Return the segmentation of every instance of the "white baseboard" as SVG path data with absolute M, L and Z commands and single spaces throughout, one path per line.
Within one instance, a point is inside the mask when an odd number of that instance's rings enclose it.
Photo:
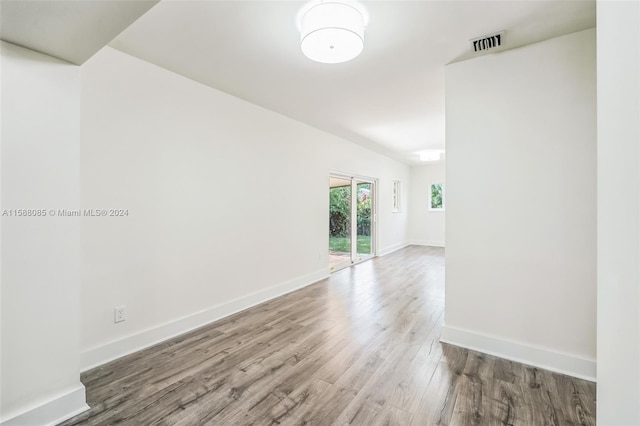
M 429 240 L 419 240 L 417 241 L 412 241 L 410 245 L 428 246 L 435 247 L 445 247 L 445 242 L 443 241 Z
M 89 407 L 86 403 L 85 388 L 81 383 L 79 385 L 48 400 L 40 402 L 28 409 L 7 419 L 3 419 L 1 426 L 8 426 L 42 425 L 43 426 L 56 425 L 68 419 L 89 409 Z
M 377 256 L 381 257 L 409 246 L 409 243 L 399 243 L 386 248 L 382 249 L 379 250 Z
M 282 295 L 307 286 L 328 277 L 330 274 L 327 268 L 259 291 L 169 322 L 84 351 L 81 355 L 81 371 L 85 371 L 121 357 L 185 333 L 208 324 L 225 317 L 269 300 Z
M 586 380 L 596 383 L 596 359 L 586 359 L 567 354 L 504 339 L 454 327 L 444 325 L 440 341 L 484 353 L 545 369 Z

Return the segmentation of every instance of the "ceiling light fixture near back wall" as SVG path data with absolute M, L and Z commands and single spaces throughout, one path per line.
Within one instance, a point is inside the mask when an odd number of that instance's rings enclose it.
M 343 0 L 317 0 L 306 4 L 299 12 L 297 21 L 301 36 L 301 48 L 306 57 L 314 61 L 324 63 L 340 63 L 355 59 L 364 49 L 364 31 L 368 21 L 368 14 L 362 5 L 355 1 Z
M 426 150 L 419 153 L 419 155 L 420 161 L 427 162 L 435 162 L 440 160 L 442 155 L 445 152 L 442 150 Z

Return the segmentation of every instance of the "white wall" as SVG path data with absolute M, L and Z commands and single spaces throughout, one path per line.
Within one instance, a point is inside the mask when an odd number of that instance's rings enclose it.
M 598 242 L 598 396 L 597 420 L 599 425 L 640 425 L 640 223 L 640 151 L 638 146 L 640 139 L 640 6 L 638 2 L 621 2 L 597 1 L 598 23 L 597 45 L 598 49 Z
M 80 300 L 80 219 L 53 217 L 2 217 L 1 328 L 1 418 L 4 424 L 44 424 L 58 420 L 85 408 L 84 389 L 79 380 Z M 80 88 L 80 68 L 32 51 L 1 42 L 2 125 L 1 144 L 2 211 L 13 209 L 72 209 L 79 206 Z
M 411 184 L 409 200 L 410 239 L 412 244 L 441 247 L 445 247 L 445 211 L 429 210 L 430 204 L 430 188 L 432 184 L 439 183 L 445 184 L 445 163 L 436 163 L 412 167 L 410 176 Z
M 82 169 L 82 202 L 85 207 L 129 209 L 129 216 L 118 218 L 85 218 L 83 225 L 83 303 L 82 364 L 86 368 L 281 293 L 312 282 L 328 275 L 328 178 L 330 170 L 348 172 L 380 179 L 379 251 L 384 252 L 404 246 L 408 241 L 407 214 L 391 214 L 391 180 L 400 178 L 408 188 L 409 170 L 408 166 L 285 117 L 187 79 L 107 47 L 83 66 Z M 114 325 L 113 308 L 120 305 L 127 305 L 128 321 Z
M 595 375 L 596 333 L 596 115 L 595 30 L 591 29 L 517 49 L 449 65 L 446 69 L 447 159 L 447 242 L 445 327 L 443 340 L 574 375 L 593 379 Z

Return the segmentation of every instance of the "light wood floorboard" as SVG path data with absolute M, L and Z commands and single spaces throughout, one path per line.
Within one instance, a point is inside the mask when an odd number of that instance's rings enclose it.
M 444 313 L 444 249 L 413 246 L 338 272 L 327 279 L 84 373 L 81 378 L 86 387 L 90 410 L 65 422 L 64 426 L 79 425 L 405 425 L 595 425 L 595 384 L 439 342 Z

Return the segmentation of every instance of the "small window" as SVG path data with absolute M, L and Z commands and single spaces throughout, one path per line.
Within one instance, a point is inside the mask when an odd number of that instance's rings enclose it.
M 401 182 L 397 180 L 394 180 L 393 183 L 392 193 L 393 197 L 392 202 L 392 211 L 395 212 L 400 212 L 401 208 Z
M 429 209 L 432 210 L 443 211 L 445 206 L 444 201 L 444 185 L 440 183 L 434 183 L 436 184 L 431 184 L 430 189 L 430 200 Z

